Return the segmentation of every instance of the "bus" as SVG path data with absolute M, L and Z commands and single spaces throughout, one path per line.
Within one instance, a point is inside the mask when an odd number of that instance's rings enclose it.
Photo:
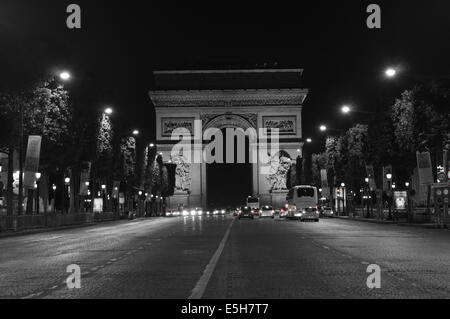
M 256 215 L 259 211 L 260 206 L 259 202 L 259 198 L 258 197 L 250 196 L 246 198 L 246 206 L 251 208 L 251 209 Z
M 308 185 L 302 185 L 293 187 L 289 190 L 286 198 L 287 202 L 287 207 L 288 211 L 286 217 L 290 219 L 299 219 L 300 221 L 309 220 L 319 221 L 318 198 L 318 192 L 317 187 Z

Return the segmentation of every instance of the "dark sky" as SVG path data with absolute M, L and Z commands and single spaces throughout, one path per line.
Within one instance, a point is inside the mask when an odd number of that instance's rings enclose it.
M 165 69 L 202 69 L 252 67 L 272 66 L 276 62 L 279 67 L 304 67 L 304 85 L 311 90 L 304 109 L 304 136 L 317 136 L 317 125 L 322 122 L 334 127 L 348 127 L 360 118 L 356 115 L 344 121 L 337 110 L 342 103 L 350 103 L 361 109 L 371 109 L 380 95 L 394 95 L 411 83 L 411 76 L 422 75 L 444 76 L 450 74 L 450 4 L 449 0 L 408 1 L 343 1 L 297 1 L 295 6 L 276 1 L 269 3 L 256 2 L 247 6 L 240 2 L 211 1 L 196 5 L 186 1 L 184 5 L 164 0 L 165 6 L 157 6 L 148 1 L 48 0 L 1 0 L 0 8 L 0 88 L 21 85 L 60 68 L 68 68 L 75 76 L 69 85 L 72 91 L 84 98 L 84 108 L 100 109 L 107 104 L 113 105 L 117 111 L 115 117 L 125 128 L 139 127 L 148 139 L 154 135 L 153 111 L 147 92 L 152 86 L 152 70 Z M 67 15 L 64 10 L 69 3 L 78 3 L 82 9 L 82 30 L 68 30 L 65 25 Z M 366 5 L 375 2 L 382 7 L 382 30 L 369 30 L 366 26 Z M 383 79 L 383 69 L 390 64 L 401 68 L 403 75 L 394 81 Z

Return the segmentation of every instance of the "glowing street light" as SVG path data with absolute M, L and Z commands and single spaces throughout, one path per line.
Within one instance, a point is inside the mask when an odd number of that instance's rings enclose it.
M 328 128 L 324 125 L 322 125 L 319 127 L 320 131 L 325 132 L 327 129 Z
M 341 107 L 341 111 L 343 114 L 347 114 L 350 113 L 351 109 L 350 106 L 346 105 L 345 105 Z
M 132 134 L 136 136 L 139 135 L 140 131 L 139 133 L 139 130 L 133 130 Z
M 150 148 L 154 148 L 156 146 L 152 143 L 150 143 L 149 146 Z
M 35 175 L 36 179 L 39 181 L 41 177 L 41 173 L 39 172 L 38 171 Z
M 66 177 L 64 181 L 65 181 L 65 184 L 69 184 L 70 182 L 70 178 L 68 177 Z
M 409 182 L 405 182 L 405 186 L 408 188 L 410 185 L 410 183 Z
M 389 68 L 385 70 L 385 74 L 388 78 L 392 78 L 396 76 L 397 72 L 394 68 Z
M 311 138 L 307 138 L 306 141 L 308 143 L 312 143 L 312 139 Z
M 345 183 L 341 183 L 341 187 L 345 187 Z
M 112 108 L 109 107 L 105 109 L 104 112 L 105 114 L 110 115 L 114 112 L 113 111 Z
M 68 81 L 71 77 L 70 73 L 68 71 L 64 71 L 59 74 L 60 79 L 64 81 Z

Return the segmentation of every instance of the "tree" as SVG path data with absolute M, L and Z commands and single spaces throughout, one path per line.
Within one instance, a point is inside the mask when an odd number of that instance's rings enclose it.
M 431 154 L 434 172 L 441 158 L 442 151 L 449 148 L 450 140 L 450 133 L 448 105 L 450 105 L 450 90 L 436 83 L 435 82 L 415 86 L 412 90 L 408 90 L 404 91 L 399 99 L 397 99 L 392 107 L 392 119 L 394 130 L 395 153 L 396 175 L 403 180 L 408 179 L 416 165 L 416 159 L 415 155 L 416 151 L 428 150 Z
M 25 144 L 28 135 L 38 135 L 42 136 L 42 144 L 40 164 L 40 168 L 41 172 L 53 172 L 56 166 L 67 163 L 71 156 L 72 149 L 63 146 L 72 143 L 74 136 L 72 128 L 73 121 L 72 114 L 72 107 L 69 103 L 69 92 L 61 85 L 56 82 L 55 78 L 52 78 L 38 83 L 27 91 L 4 93 L 0 95 L 0 143 L 12 157 L 13 151 L 20 148 L 21 125 L 17 125 L 23 120 L 23 142 Z M 12 207 L 12 190 L 9 186 L 8 195 L 8 207 Z M 9 165 L 8 179 L 12 180 L 12 165 Z M 9 214 L 13 213 L 9 210 Z
M 366 176 L 365 168 L 365 164 L 369 164 L 371 160 L 368 154 L 367 149 L 368 129 L 367 125 L 357 124 L 346 131 L 345 135 L 347 152 L 346 161 L 342 165 L 344 168 L 344 182 L 353 190 L 360 188 L 362 182 Z
M 322 186 L 320 170 L 323 169 L 327 169 L 328 167 L 328 157 L 326 153 L 322 152 L 323 153 L 316 154 L 312 154 L 311 165 L 311 172 L 313 184 L 315 185 Z

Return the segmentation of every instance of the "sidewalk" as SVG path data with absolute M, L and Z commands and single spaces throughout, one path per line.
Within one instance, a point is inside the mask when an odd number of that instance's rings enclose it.
M 438 224 L 432 223 L 413 223 L 397 221 L 383 220 L 371 218 L 358 217 L 340 216 L 336 216 L 333 218 L 362 222 L 374 223 L 383 224 L 388 224 L 400 226 L 418 227 L 423 228 L 432 229 L 436 229 L 443 228 L 436 225 Z
M 111 219 L 107 220 L 101 220 L 82 223 L 76 224 L 66 225 L 51 227 L 40 227 L 32 228 L 17 230 L 18 231 L 10 230 L 0 231 L 0 238 L 19 236 L 35 234 L 55 231 L 87 227 L 94 226 L 100 224 L 114 223 L 122 221 L 130 221 L 130 219 Z M 131 220 L 141 220 L 147 217 L 139 217 Z

